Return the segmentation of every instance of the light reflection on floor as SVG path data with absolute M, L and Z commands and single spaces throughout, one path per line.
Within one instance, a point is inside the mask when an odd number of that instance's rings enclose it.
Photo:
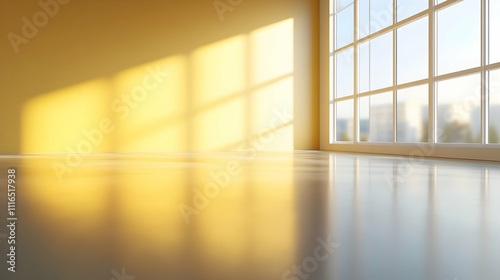
M 19 219 L 17 231 L 17 273 L 11 274 L 2 264 L 1 279 L 43 280 L 48 279 L 117 279 L 126 275 L 135 276 L 135 280 L 186 279 L 192 280 L 251 279 L 362 279 L 497 279 L 500 274 L 500 165 L 492 163 L 440 160 L 410 160 L 398 157 L 360 155 L 302 151 L 291 153 L 261 153 L 256 157 L 239 153 L 197 153 L 94 155 L 86 157 L 59 181 L 52 168 L 54 161 L 64 163 L 64 156 L 0 156 L 1 200 L 0 221 L 6 221 L 6 187 L 7 169 L 15 167 L 17 171 L 17 215 Z M 6 264 L 7 239 L 0 239 L 0 262 Z M 334 242 L 332 247 L 320 245 Z M 7 233 L 3 225 L 0 234 Z

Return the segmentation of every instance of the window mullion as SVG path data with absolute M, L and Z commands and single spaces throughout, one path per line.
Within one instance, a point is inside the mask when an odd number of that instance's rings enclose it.
M 437 22 L 435 18 L 434 5 L 434 0 L 429 0 L 429 35 L 429 84 L 428 89 L 429 93 L 428 116 L 428 140 L 430 144 L 437 144 L 436 118 L 437 112 L 435 88 L 435 77 L 436 61 L 435 57 L 436 49 L 436 39 L 435 32 L 437 28 Z
M 354 85 L 353 90 L 354 88 L 353 96 L 354 100 L 353 105 L 354 103 L 354 121 L 353 125 L 354 135 L 353 141 L 355 144 L 359 143 L 359 124 L 358 100 L 357 96 L 358 92 L 358 1 L 354 0 L 354 23 L 353 21 L 354 27 L 354 37 L 353 52 L 354 56 L 353 60 L 354 64 Z
M 486 66 L 488 56 L 487 53 L 488 52 L 487 45 L 488 40 L 487 35 L 488 24 L 487 23 L 488 19 L 487 14 L 487 0 L 481 0 L 481 121 L 482 143 L 484 145 L 488 143 L 489 132 L 488 115 L 489 106 L 488 105 L 488 76 L 485 70 L 485 64 Z
M 393 87 L 394 89 L 397 83 L 397 65 L 397 29 L 395 29 L 391 32 L 393 32 Z M 393 95 L 393 143 L 396 143 L 397 127 L 397 100 L 396 91 L 395 89 L 392 91 Z M 396 8 L 396 4 L 397 0 L 393 0 L 393 26 L 395 26 L 397 18 Z

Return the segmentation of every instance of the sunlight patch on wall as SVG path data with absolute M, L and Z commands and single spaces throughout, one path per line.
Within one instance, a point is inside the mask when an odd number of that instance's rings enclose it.
M 263 146 L 263 150 L 293 150 L 293 125 L 290 123 L 293 122 L 293 107 L 294 81 L 292 76 L 258 89 L 253 92 L 251 101 L 252 107 L 252 127 L 251 133 L 256 136 L 264 138 L 264 142 L 270 141 Z
M 29 101 L 24 105 L 22 113 L 22 153 L 46 153 L 69 152 L 67 147 L 77 148 L 76 145 L 83 140 L 87 139 L 84 132 L 86 130 L 91 130 L 98 127 L 101 120 L 107 117 L 107 108 L 109 100 L 109 95 L 110 85 L 105 79 L 98 79 L 42 95 Z M 93 145 L 93 152 L 104 152 L 108 151 L 110 142 L 105 138 L 100 145 Z
M 219 150 L 226 146 L 243 141 L 246 134 L 246 116 L 245 100 L 242 96 L 222 104 L 210 108 L 204 111 L 194 114 L 194 132 L 192 135 L 194 143 L 194 150 Z
M 246 39 L 244 35 L 240 35 L 197 49 L 191 56 L 192 60 L 193 98 L 193 102 L 196 109 L 240 93 L 245 89 L 247 83 L 246 80 L 247 67 L 246 58 Z
M 251 60 L 252 64 L 251 73 L 251 82 L 253 86 L 288 74 L 292 74 L 294 69 L 294 20 L 291 18 L 253 31 L 250 35 L 251 46 Z
M 114 90 L 115 104 L 112 104 L 112 112 L 117 114 L 118 134 L 118 151 L 136 152 L 178 150 L 187 150 L 186 141 L 188 123 L 186 119 L 187 109 L 187 77 L 186 60 L 184 56 L 178 55 L 132 68 L 119 73 L 113 77 Z M 128 104 L 126 99 L 132 99 Z
M 236 36 L 195 49 L 189 56 L 178 55 L 126 69 L 105 79 L 94 80 L 40 96 L 28 101 L 23 110 L 23 152 L 30 153 L 68 152 L 68 146 L 75 150 L 79 143 L 88 140 L 83 131 L 98 128 L 103 119 L 111 120 L 114 130 L 104 135 L 103 142 L 92 146 L 91 152 L 151 152 L 174 151 L 197 151 L 237 149 L 246 143 L 255 142 L 256 137 L 272 136 L 272 141 L 266 142 L 262 150 L 292 150 L 294 146 L 293 119 L 294 95 L 294 22 L 291 18 L 259 29 L 250 33 Z

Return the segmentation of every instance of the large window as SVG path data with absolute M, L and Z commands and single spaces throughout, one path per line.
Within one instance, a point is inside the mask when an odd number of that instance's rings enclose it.
M 416 144 L 427 143 L 432 145 L 451 146 L 456 145 L 476 147 L 500 144 L 500 0 L 330 0 L 330 70 L 331 74 L 330 93 L 330 144 Z

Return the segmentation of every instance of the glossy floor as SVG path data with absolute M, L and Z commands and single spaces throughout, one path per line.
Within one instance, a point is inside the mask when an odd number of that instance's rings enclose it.
M 0 156 L 0 221 L 7 224 L 7 177 L 9 168 L 16 168 L 16 273 L 7 272 L 7 230 L 5 226 L 0 227 L 1 279 L 120 280 L 187 280 L 348 279 L 399 279 L 473 280 L 499 279 L 500 268 L 500 165 L 493 163 L 440 160 L 414 160 L 397 157 L 311 152 L 261 153 L 257 155 L 234 153 L 201 154 L 197 153 L 110 155 L 91 155 L 80 159 L 61 156 Z

